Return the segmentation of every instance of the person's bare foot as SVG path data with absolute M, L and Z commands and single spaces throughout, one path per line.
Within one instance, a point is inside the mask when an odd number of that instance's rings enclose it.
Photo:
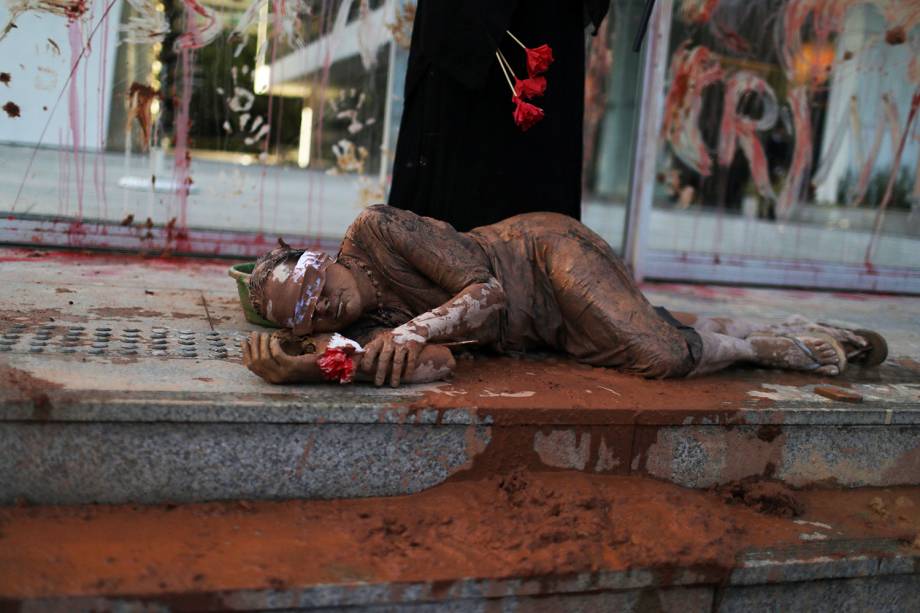
M 832 376 L 839 375 L 843 366 L 842 351 L 835 338 L 822 334 L 801 334 L 793 336 L 754 335 L 747 338 L 756 353 L 756 363 L 764 366 L 783 369 L 813 372 L 819 374 Z

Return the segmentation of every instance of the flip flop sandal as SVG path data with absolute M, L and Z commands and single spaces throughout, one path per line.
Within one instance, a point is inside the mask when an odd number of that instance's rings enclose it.
M 827 342 L 833 347 L 838 357 L 838 361 L 837 365 L 840 375 L 844 372 L 848 363 L 848 357 L 841 343 L 828 334 L 819 332 L 810 332 L 801 336 L 818 338 Z M 790 340 L 807 356 L 814 362 L 811 366 L 801 370 L 805 372 L 813 371 L 826 366 L 835 366 L 831 364 L 820 364 L 817 357 L 808 345 L 798 337 L 793 335 L 779 335 L 779 336 Z
M 854 350 L 847 353 L 847 360 L 851 363 L 857 364 L 863 367 L 874 367 L 879 365 L 887 359 L 888 355 L 888 347 L 887 342 L 882 335 L 874 331 L 865 329 L 853 329 L 830 325 L 819 321 L 817 325 L 848 331 L 862 338 L 867 342 L 867 346 L 854 349 Z

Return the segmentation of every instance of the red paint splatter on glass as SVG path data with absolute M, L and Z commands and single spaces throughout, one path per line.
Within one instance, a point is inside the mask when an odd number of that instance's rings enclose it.
M 762 78 L 747 71 L 739 71 L 726 80 L 718 155 L 719 164 L 724 167 L 729 167 L 735 155 L 736 146 L 741 148 L 749 163 L 756 188 L 761 195 L 772 200 L 776 198 L 770 182 L 766 156 L 756 131 L 768 129 L 774 125 L 778 116 L 778 106 L 773 91 Z M 738 108 L 741 98 L 748 93 L 756 93 L 762 102 L 764 110 L 760 119 L 754 119 L 738 112 Z
M 682 20 L 692 23 L 705 23 L 709 21 L 720 0 L 684 0 L 680 6 L 680 16 Z
M 793 123 L 795 138 L 794 143 L 793 160 L 787 175 L 787 179 L 777 202 L 777 213 L 781 216 L 789 216 L 801 197 L 806 183 L 807 174 L 813 155 L 812 127 L 811 122 L 809 97 L 806 86 L 798 86 L 789 91 L 788 100 L 793 116 Z
M 699 128 L 699 118 L 702 108 L 702 93 L 705 88 L 721 80 L 725 74 L 718 61 L 718 56 L 702 45 L 691 49 L 682 46 L 673 53 L 671 64 L 671 84 L 666 97 L 662 130 L 662 135 L 671 145 L 675 155 L 690 167 L 703 176 L 710 176 L 712 169 L 711 158 Z
M 68 34 L 71 51 L 71 71 L 72 77 L 69 82 L 68 107 L 68 116 L 71 139 L 78 206 L 78 216 L 82 219 L 83 211 L 84 168 L 82 163 L 80 117 L 80 98 L 77 87 L 79 82 L 76 77 L 78 65 L 83 53 L 82 27 L 79 21 L 73 20 L 68 25 Z
M 204 6 L 195 0 L 183 0 L 186 9 L 185 13 L 186 21 L 185 31 L 177 40 L 177 48 L 182 49 L 199 49 L 211 43 L 220 33 L 222 29 L 222 22 L 217 12 L 213 9 Z M 197 17 L 203 18 L 200 24 Z
M 910 109 L 891 167 L 890 175 L 887 183 L 885 192 L 877 210 L 874 222 L 873 231 L 865 256 L 865 261 L 869 262 L 873 254 L 881 229 L 887 207 L 892 197 L 894 185 L 901 168 L 901 159 L 910 133 L 920 105 L 920 88 L 917 88 L 912 96 Z
M 881 95 L 882 106 L 876 123 L 873 143 L 868 155 L 860 170 L 857 183 L 850 197 L 852 206 L 859 206 L 864 199 L 868 189 L 872 174 L 884 137 L 886 124 L 890 131 L 890 138 L 893 151 L 896 149 L 899 138 L 899 116 L 897 108 L 887 91 Z

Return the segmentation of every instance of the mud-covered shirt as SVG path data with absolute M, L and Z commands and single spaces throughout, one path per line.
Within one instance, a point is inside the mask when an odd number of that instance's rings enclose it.
M 476 339 L 501 351 L 549 348 L 564 351 L 582 361 L 652 376 L 674 376 L 691 365 L 687 342 L 680 332 L 657 314 L 633 282 L 621 260 L 602 238 L 572 218 L 552 213 L 528 213 L 464 233 L 456 232 L 449 224 L 384 205 L 373 205 L 360 214 L 347 232 L 339 257 L 359 259 L 384 288 L 384 314 L 370 317 L 377 326 L 394 327 L 443 304 L 469 285 L 488 282 L 493 276 L 503 285 L 506 306 L 476 334 Z

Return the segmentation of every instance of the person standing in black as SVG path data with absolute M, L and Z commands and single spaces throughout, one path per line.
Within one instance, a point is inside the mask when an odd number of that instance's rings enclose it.
M 597 28 L 609 9 L 609 0 L 418 0 L 406 78 L 405 105 L 398 137 L 389 204 L 450 223 L 461 232 L 526 212 L 553 211 L 580 219 L 585 63 L 585 27 L 590 24 Z M 545 111 L 544 119 L 524 132 L 513 121 L 512 94 L 495 54 L 500 49 L 519 78 L 527 77 L 525 52 L 506 32 L 510 32 L 531 49 L 547 43 L 552 49 L 554 61 L 545 75 L 548 84 L 544 96 L 530 100 Z

